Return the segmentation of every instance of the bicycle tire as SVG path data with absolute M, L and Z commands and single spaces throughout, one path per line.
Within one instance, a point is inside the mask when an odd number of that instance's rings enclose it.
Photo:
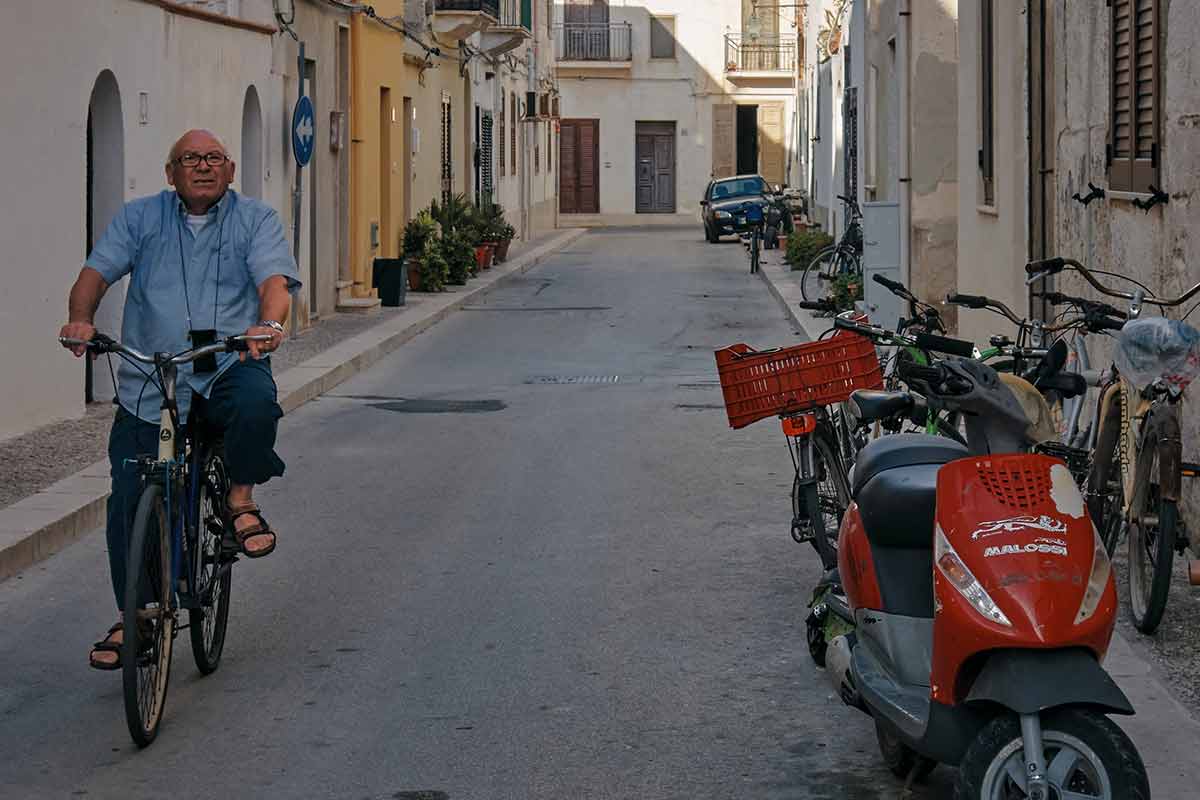
M 196 593 L 202 607 L 189 609 L 189 630 L 193 657 L 199 671 L 205 675 L 212 674 L 219 665 L 226 634 L 230 604 L 231 570 L 222 568 L 227 560 L 223 557 L 222 544 L 228 520 L 223 507 L 228 488 L 222 452 L 219 446 L 215 446 L 204 461 L 198 500 L 193 516 L 197 521 L 197 539 L 195 543 L 197 587 Z
M 1131 510 L 1127 539 L 1129 580 L 1130 611 L 1135 627 L 1143 634 L 1153 634 L 1161 622 L 1169 594 L 1178 520 L 1178 509 L 1175 501 L 1161 497 L 1155 482 L 1159 457 L 1157 447 L 1149 447 L 1139 453 L 1137 459 L 1138 487 L 1141 500 L 1139 508 Z M 1148 524 L 1147 519 L 1151 512 L 1157 512 L 1156 524 Z
M 162 485 L 150 484 L 143 491 L 139 499 L 130 534 L 124 597 L 125 625 L 121 654 L 124 698 L 127 724 L 132 737 L 140 749 L 148 746 L 156 738 L 164 709 L 169 681 L 175 626 L 172 582 L 171 534 Z
M 802 297 L 807 303 L 819 299 L 820 291 L 814 291 L 810 297 L 809 289 L 810 277 L 818 289 L 820 282 L 816 275 L 822 274 L 820 262 L 828 257 L 837 253 L 838 249 L 836 244 L 831 244 L 819 251 L 805 268 L 801 278 L 801 291 Z M 813 273 L 814 265 L 818 270 Z
M 831 569 L 837 565 L 837 542 L 841 521 L 850 503 L 850 491 L 847 471 L 836 442 L 828 429 L 822 424 L 813 435 L 817 481 L 802 484 L 798 473 L 794 479 L 792 494 L 794 528 L 805 516 L 814 533 L 811 542 L 826 569 Z

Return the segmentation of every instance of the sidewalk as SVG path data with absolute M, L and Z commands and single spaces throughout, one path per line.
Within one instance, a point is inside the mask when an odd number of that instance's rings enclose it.
M 584 229 L 567 229 L 539 239 L 512 253 L 508 262 L 485 271 L 462 287 L 453 286 L 441 294 L 409 293 L 406 306 L 366 316 L 339 315 L 335 324 L 316 328 L 293 340 L 274 361 L 280 404 L 286 413 L 362 371 L 414 337 L 508 279 L 525 272 L 584 235 Z M 45 559 L 103 523 L 109 487 L 109 467 L 106 457 L 50 484 L 55 459 L 52 451 L 42 451 L 46 440 L 63 440 L 63 430 L 70 430 L 74 441 L 85 441 L 93 459 L 104 455 L 111 408 L 90 409 L 84 419 L 46 428 L 0 444 L 6 470 L 31 473 L 20 488 L 8 487 L 7 499 L 17 501 L 0 508 L 0 581 Z
M 1135 650 L 1136 642 L 1131 644 L 1119 633 L 1115 633 L 1104 666 L 1128 697 L 1137 713 L 1132 717 L 1113 717 L 1137 746 L 1150 775 L 1153 797 L 1165 800 L 1180 800 L 1196 796 L 1200 788 L 1200 723 L 1174 695 L 1165 680 L 1170 678 Z M 782 260 L 782 253 L 767 251 L 760 265 L 760 276 L 789 319 L 811 340 L 831 326 L 828 319 L 816 318 L 796 305 L 802 298 L 800 290 L 800 272 L 792 272 Z M 760 343 L 765 348 L 773 343 Z

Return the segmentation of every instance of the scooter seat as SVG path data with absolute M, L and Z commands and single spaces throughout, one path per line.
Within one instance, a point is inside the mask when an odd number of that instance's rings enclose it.
M 864 486 L 879 473 L 899 467 L 930 464 L 941 465 L 968 455 L 967 449 L 961 444 L 948 438 L 923 434 L 895 434 L 881 437 L 869 443 L 859 454 L 854 467 L 851 494 L 856 499 Z

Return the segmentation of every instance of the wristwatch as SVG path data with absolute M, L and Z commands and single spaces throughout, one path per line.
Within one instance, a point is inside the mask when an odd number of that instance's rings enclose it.
M 258 326 L 270 328 L 280 334 L 281 336 L 285 334 L 285 330 L 283 326 L 280 322 L 272 320 L 260 320 Z

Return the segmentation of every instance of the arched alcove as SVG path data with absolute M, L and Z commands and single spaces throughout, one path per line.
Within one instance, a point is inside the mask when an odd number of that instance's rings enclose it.
M 89 253 L 123 205 L 125 172 L 123 116 L 120 92 L 115 75 L 106 69 L 97 77 L 90 96 L 87 114 L 86 153 L 86 248 Z M 111 289 L 106 295 L 95 317 L 96 328 L 111 335 L 118 335 L 125 292 L 122 286 Z M 109 401 L 116 394 L 108 369 L 93 369 L 92 359 L 84 359 L 87 366 L 85 397 L 87 401 Z
M 242 150 L 238 170 L 243 194 L 260 200 L 262 196 L 263 162 L 263 130 L 261 105 L 257 91 L 253 85 L 247 89 L 244 102 L 242 117 L 241 146 Z

